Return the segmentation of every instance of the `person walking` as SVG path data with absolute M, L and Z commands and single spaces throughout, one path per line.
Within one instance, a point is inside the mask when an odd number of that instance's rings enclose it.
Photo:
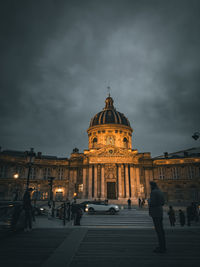
M 33 230 L 32 229 L 32 209 L 30 193 L 33 190 L 30 188 L 26 190 L 23 197 L 23 208 L 25 212 L 25 216 L 24 229 L 25 232 Z
M 138 202 L 139 209 L 141 206 L 141 199 L 139 197 Z
M 128 209 L 131 209 L 131 201 L 130 197 L 127 201 L 128 205 Z
M 185 216 L 184 212 L 180 209 L 179 210 L 179 221 L 181 226 L 183 227 L 185 224 Z
M 151 190 L 149 202 L 149 214 L 152 218 L 157 236 L 158 238 L 159 246 L 154 249 L 153 252 L 158 253 L 165 253 L 166 251 L 166 245 L 165 234 L 163 226 L 163 206 L 165 201 L 164 200 L 164 196 L 163 194 L 155 182 L 151 181 L 150 184 Z
M 175 226 L 176 219 L 175 216 L 175 212 L 172 206 L 169 206 L 169 209 L 168 214 L 171 227 Z
M 145 200 L 146 199 L 142 198 L 141 203 L 141 207 L 142 209 L 145 204 Z

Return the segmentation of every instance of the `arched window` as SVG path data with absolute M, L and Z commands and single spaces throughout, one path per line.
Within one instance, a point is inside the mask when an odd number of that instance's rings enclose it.
M 94 138 L 93 139 L 92 144 L 93 142 L 93 147 L 95 147 L 97 143 L 97 141 L 98 141 L 96 137 Z
M 125 136 L 123 140 L 124 144 L 124 147 L 127 148 L 128 148 L 128 141 L 126 137 Z

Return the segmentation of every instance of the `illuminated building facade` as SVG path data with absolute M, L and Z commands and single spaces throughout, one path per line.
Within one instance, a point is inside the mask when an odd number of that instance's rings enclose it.
M 200 149 L 195 149 L 169 154 L 155 158 L 151 157 L 150 153 L 139 153 L 138 150 L 133 148 L 132 141 L 132 136 L 133 130 L 130 125 L 129 120 L 121 113 L 114 109 L 113 100 L 109 95 L 106 99 L 104 109 L 92 118 L 88 130 L 88 149 L 81 154 L 76 147 L 69 158 L 59 158 L 52 156 L 45 156 L 38 152 L 31 166 L 31 170 L 29 174 L 30 181 L 30 185 L 34 190 L 32 197 L 45 200 L 48 199 L 50 194 L 49 177 L 54 177 L 52 189 L 54 200 L 58 200 L 72 199 L 75 194 L 78 199 L 107 199 L 111 202 L 120 203 L 126 203 L 129 198 L 135 203 L 139 197 L 144 198 L 148 198 L 150 192 L 149 181 L 154 180 L 157 182 L 165 194 L 167 200 L 172 201 L 196 201 L 200 200 Z M 11 151 L 6 150 L 0 152 L 0 199 L 13 199 L 17 194 L 17 198 L 21 199 L 25 189 L 28 172 L 27 152 Z M 20 176 L 16 179 L 13 178 L 16 172 Z

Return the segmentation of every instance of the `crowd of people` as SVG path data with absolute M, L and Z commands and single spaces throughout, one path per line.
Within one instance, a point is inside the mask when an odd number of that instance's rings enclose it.
M 192 221 L 197 222 L 199 221 L 200 213 L 199 207 L 196 202 L 192 202 L 186 209 L 186 213 L 181 209 L 178 210 L 178 214 L 176 214 L 176 213 L 172 206 L 169 206 L 168 216 L 169 218 L 170 224 L 173 228 L 174 227 L 178 219 L 179 222 L 182 227 L 187 223 L 188 226 L 191 226 L 191 223 Z

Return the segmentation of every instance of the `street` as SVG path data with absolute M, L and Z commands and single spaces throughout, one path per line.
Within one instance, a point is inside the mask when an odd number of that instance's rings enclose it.
M 165 227 L 167 244 L 167 252 L 164 254 L 154 254 L 153 250 L 157 244 L 157 238 L 150 218 L 147 210 L 131 209 L 133 210 L 123 210 L 117 215 L 90 215 L 84 214 L 81 222 L 82 226 L 73 226 L 71 222 L 63 226 L 62 221 L 58 219 L 54 219 L 48 220 L 47 217 L 37 217 L 32 232 L 18 232 L 1 239 L 0 244 L 1 250 L 1 267 L 8 267 L 13 265 L 30 267 L 34 266 L 49 267 L 53 266 L 64 267 L 105 267 L 120 266 L 127 267 L 132 266 L 139 267 L 150 266 L 175 267 L 179 266 L 188 267 L 199 266 L 200 258 L 199 250 L 200 248 L 200 228 L 199 223 L 189 227 L 188 226 L 182 227 L 178 225 L 172 229 L 169 225 L 167 216 L 165 215 L 164 223 Z

